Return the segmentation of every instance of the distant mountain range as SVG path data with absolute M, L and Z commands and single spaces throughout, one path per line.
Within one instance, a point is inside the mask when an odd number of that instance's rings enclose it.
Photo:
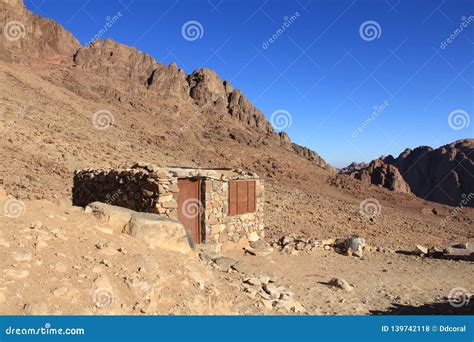
M 424 145 L 413 150 L 407 149 L 396 158 L 390 155 L 373 161 L 368 165 L 353 163 L 339 171 L 365 182 L 382 186 L 397 192 L 407 193 L 411 192 L 417 196 L 428 200 L 454 206 L 460 205 L 474 207 L 474 168 L 474 139 L 464 139 L 434 149 Z

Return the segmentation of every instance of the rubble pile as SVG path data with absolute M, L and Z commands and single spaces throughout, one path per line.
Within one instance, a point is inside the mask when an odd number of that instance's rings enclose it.
M 315 238 L 295 237 L 290 235 L 282 237 L 279 241 L 273 243 L 272 247 L 284 253 L 292 254 L 296 254 L 299 252 L 309 252 L 327 250 L 333 250 L 338 253 L 350 256 L 362 257 L 365 252 L 371 251 L 371 249 L 366 243 L 364 238 L 357 236 L 351 235 L 345 238 L 327 239 L 320 240 Z

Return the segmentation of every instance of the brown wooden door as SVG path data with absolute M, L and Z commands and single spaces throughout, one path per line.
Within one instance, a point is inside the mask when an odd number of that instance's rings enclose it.
M 202 204 L 200 200 L 200 180 L 180 179 L 178 181 L 179 192 L 178 201 L 178 217 L 180 222 L 184 225 L 186 229 L 190 231 L 195 244 L 199 244 L 201 241 L 201 232 L 200 228 L 201 214 L 203 210 Z

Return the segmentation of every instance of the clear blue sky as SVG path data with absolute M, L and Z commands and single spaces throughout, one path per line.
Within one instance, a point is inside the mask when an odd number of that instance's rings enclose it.
M 291 125 L 285 128 L 294 142 L 310 147 L 332 165 L 340 167 L 352 161 L 366 161 L 388 154 L 398 155 L 404 148 L 422 145 L 438 146 L 460 139 L 474 137 L 474 2 L 470 0 L 449 1 L 385 0 L 375 1 L 331 0 L 266 1 L 208 0 L 197 1 L 105 0 L 25 0 L 26 6 L 37 14 L 55 19 L 73 33 L 85 45 L 103 28 L 108 20 L 120 11 L 121 17 L 101 36 L 138 48 L 166 64 L 175 62 L 188 73 L 200 67 L 211 67 L 224 79 L 230 80 L 235 88 L 241 89 L 270 120 L 273 112 L 285 109 L 291 116 Z M 202 37 L 191 41 L 183 38 L 182 26 L 189 21 L 197 21 L 202 27 Z M 264 48 L 264 44 L 273 34 L 276 39 Z M 370 20 L 367 31 L 360 30 L 362 24 Z M 454 111 L 453 120 L 452 126 L 448 122 L 449 114 Z M 374 116 L 374 106 L 383 106 Z M 452 41 L 441 46 L 451 35 Z M 290 25 L 280 31 L 285 21 Z

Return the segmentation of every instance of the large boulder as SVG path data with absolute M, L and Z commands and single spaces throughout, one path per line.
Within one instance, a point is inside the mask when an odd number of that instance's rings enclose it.
M 178 221 L 154 214 L 138 212 L 128 209 L 99 202 L 93 202 L 86 207 L 86 211 L 91 213 L 108 226 L 112 228 L 115 234 L 125 233 L 145 241 L 152 248 L 159 248 L 184 253 L 190 252 L 191 248 L 187 232 L 183 225 Z
M 191 248 L 188 240 L 188 236 L 184 227 L 179 221 L 166 218 L 159 215 L 147 213 L 134 213 L 131 218 L 130 222 L 125 227 L 124 232 L 133 236 L 141 239 L 148 243 L 151 248 L 158 248 L 170 250 L 183 253 L 191 252 Z
M 122 233 L 125 227 L 130 221 L 134 211 L 122 207 L 116 206 L 111 205 L 100 202 L 94 202 L 89 204 L 86 208 L 86 212 L 90 212 L 100 220 L 110 226 L 116 234 Z

